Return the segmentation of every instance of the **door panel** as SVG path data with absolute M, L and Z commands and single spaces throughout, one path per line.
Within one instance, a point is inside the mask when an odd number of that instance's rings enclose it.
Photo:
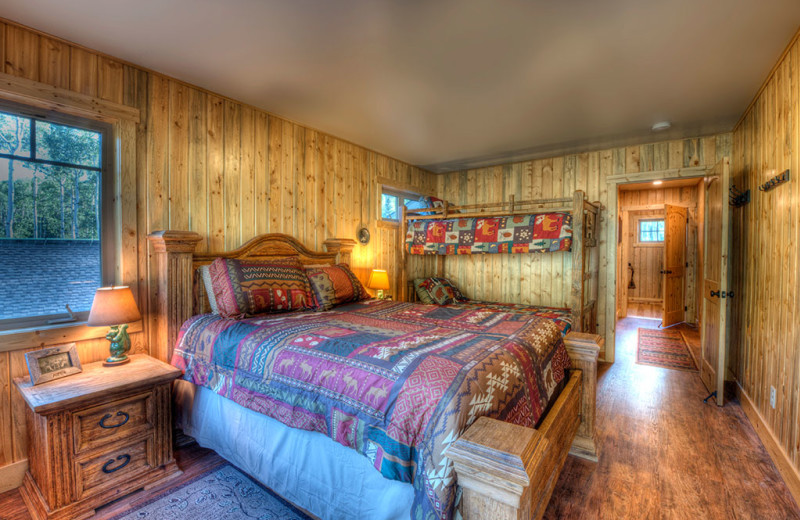
M 710 392 L 717 391 L 717 405 L 722 406 L 724 402 L 724 379 L 727 360 L 726 354 L 727 284 L 729 225 L 727 197 L 729 190 L 729 162 L 727 158 L 717 164 L 713 172 L 716 176 L 706 181 L 704 243 L 702 318 L 701 338 L 702 346 L 701 379 Z
M 665 204 L 665 239 L 663 253 L 663 268 L 662 272 L 663 282 L 663 299 L 662 328 L 684 322 L 685 308 L 686 245 L 687 208 Z

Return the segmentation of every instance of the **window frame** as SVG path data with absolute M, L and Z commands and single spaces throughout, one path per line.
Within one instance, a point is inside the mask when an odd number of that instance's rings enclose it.
M 378 205 L 379 215 L 379 220 L 388 223 L 395 223 L 399 224 L 402 218 L 402 213 L 395 219 L 384 218 L 382 213 L 383 199 L 383 194 L 394 196 L 398 198 L 398 209 L 405 207 L 405 200 L 413 200 L 415 201 L 429 196 L 422 194 L 411 191 L 399 189 L 390 186 L 382 185 L 380 192 L 380 204 Z
M 636 217 L 636 225 L 635 244 L 640 247 L 659 247 L 663 246 L 665 242 L 664 240 L 658 241 L 645 241 L 641 240 L 642 235 L 641 226 L 641 222 L 663 222 L 666 235 L 665 218 L 666 217 L 657 215 L 644 215 Z
M 117 202 L 115 196 L 118 184 L 117 173 L 115 169 L 115 144 L 116 138 L 114 124 L 90 118 L 50 111 L 6 100 L 0 98 L 0 111 L 21 117 L 97 132 L 101 134 L 100 195 L 99 203 L 100 207 L 100 282 L 101 286 L 111 285 L 116 282 L 116 267 L 120 252 L 116 244 L 120 235 L 117 214 Z M 74 326 L 88 320 L 89 310 L 74 313 L 76 319 L 55 324 L 50 321 L 69 317 L 65 309 L 62 313 L 26 317 L 10 318 L 0 320 L 0 334 L 26 330 Z M 12 160 L 32 161 L 34 153 L 31 149 L 31 158 L 16 157 Z M 68 165 L 72 168 L 92 170 L 97 167 Z

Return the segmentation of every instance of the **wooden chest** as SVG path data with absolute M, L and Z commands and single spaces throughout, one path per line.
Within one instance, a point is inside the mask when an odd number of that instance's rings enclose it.
M 127 365 L 106 368 L 100 363 L 85 365 L 82 373 L 33 387 L 27 377 L 15 381 L 28 406 L 27 415 L 29 468 L 20 491 L 33 517 L 41 519 L 76 519 L 92 517 L 96 508 L 136 490 L 152 486 L 164 479 L 181 474 L 172 454 L 171 382 L 181 375 L 178 369 L 147 356 L 137 354 Z

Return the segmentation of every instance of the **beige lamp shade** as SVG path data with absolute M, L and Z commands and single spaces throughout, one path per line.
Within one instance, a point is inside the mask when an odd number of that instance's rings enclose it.
M 373 289 L 382 290 L 386 290 L 390 289 L 388 274 L 386 270 L 373 269 L 368 280 L 367 287 Z
M 141 315 L 136 304 L 129 286 L 114 286 L 112 287 L 104 287 L 97 289 L 90 312 L 87 324 L 90 326 L 111 326 L 134 322 L 141 319 Z

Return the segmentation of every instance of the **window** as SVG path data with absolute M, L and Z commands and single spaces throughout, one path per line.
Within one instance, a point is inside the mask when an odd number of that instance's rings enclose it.
M 390 188 L 384 187 L 381 196 L 381 220 L 399 221 L 401 217 L 401 208 L 403 204 L 407 209 L 420 209 L 430 207 L 430 202 L 429 198 L 418 194 L 396 190 Z
M 664 219 L 643 219 L 639 221 L 639 242 L 647 243 L 662 242 L 664 241 Z
M 0 330 L 23 328 L 46 324 L 56 317 L 64 318 L 67 304 L 80 320 L 90 308 L 95 291 L 103 282 L 103 266 L 114 260 L 103 254 L 102 237 L 109 233 L 103 229 L 112 204 L 103 205 L 112 183 L 105 180 L 110 132 L 108 125 L 93 121 L 56 115 L 41 115 L 22 108 L 3 105 L 0 109 L 0 278 Z

